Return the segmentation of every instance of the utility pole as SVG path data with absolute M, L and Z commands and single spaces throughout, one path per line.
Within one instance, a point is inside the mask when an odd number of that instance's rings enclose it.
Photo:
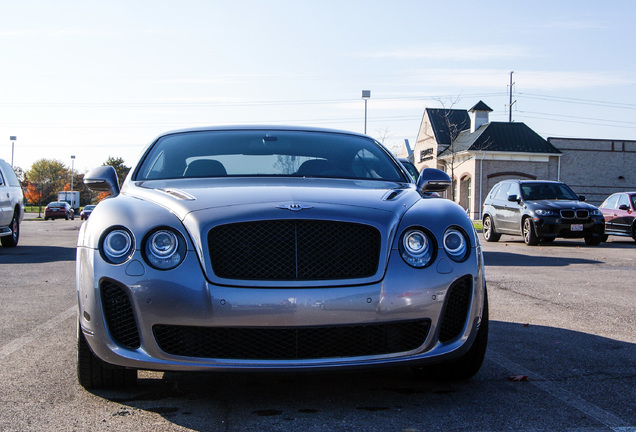
M 513 104 L 517 101 L 513 101 L 513 85 L 514 85 L 513 81 L 513 77 L 514 71 L 511 71 L 510 74 L 509 96 L 509 106 L 508 104 L 509 110 L 509 122 L 512 122 L 512 108 Z

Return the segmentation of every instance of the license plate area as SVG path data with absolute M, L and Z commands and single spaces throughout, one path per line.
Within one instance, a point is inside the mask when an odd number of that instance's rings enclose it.
M 571 227 L 571 231 L 575 232 L 579 232 L 583 231 L 583 224 L 572 224 Z

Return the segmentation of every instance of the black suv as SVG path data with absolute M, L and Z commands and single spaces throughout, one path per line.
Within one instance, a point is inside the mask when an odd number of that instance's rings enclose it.
M 540 242 L 551 242 L 557 237 L 568 238 L 583 238 L 588 245 L 599 245 L 604 234 L 604 218 L 599 209 L 585 202 L 585 197 L 576 195 L 565 183 L 553 181 L 504 180 L 498 183 L 493 187 L 487 196 L 483 206 L 483 234 L 486 241 L 497 242 L 502 234 L 522 235 L 527 245 L 536 245 Z

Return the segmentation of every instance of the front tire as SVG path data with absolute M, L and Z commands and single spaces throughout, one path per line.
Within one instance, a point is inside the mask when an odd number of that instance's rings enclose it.
M 485 216 L 483 220 L 483 233 L 484 239 L 488 242 L 496 242 L 500 240 L 501 234 L 496 233 L 494 223 L 490 216 Z
M 602 237 L 600 236 L 595 236 L 589 235 L 584 238 L 586 245 L 591 246 L 597 246 L 601 243 L 602 239 Z
M 78 323 L 77 336 L 77 373 L 79 384 L 86 389 L 100 389 L 98 388 L 111 389 L 135 386 L 137 382 L 137 371 L 134 369 L 129 369 L 107 364 L 94 355 L 90 348 L 82 331 Z
M 8 236 L 4 236 L 0 238 L 0 241 L 3 247 L 16 247 L 18 243 L 19 239 L 19 233 L 20 233 L 18 217 L 16 213 L 14 213 L 12 220 L 9 226 L 12 232 L 12 234 Z
M 526 217 L 523 222 L 522 231 L 525 243 L 530 246 L 534 246 L 539 243 L 539 239 L 534 229 L 534 225 L 530 217 Z

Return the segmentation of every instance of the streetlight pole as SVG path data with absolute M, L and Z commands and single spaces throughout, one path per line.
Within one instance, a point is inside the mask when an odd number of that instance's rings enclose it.
M 370 90 L 362 90 L 362 98 L 364 101 L 365 110 L 364 117 L 364 132 L 366 135 L 367 131 L 367 102 L 369 98 L 370 100 Z
M 14 144 L 17 138 L 16 136 L 10 136 L 10 138 L 12 145 L 12 150 L 11 165 L 13 168 L 14 160 Z
M 75 156 L 73 155 L 71 155 L 72 166 L 71 173 L 71 184 L 70 191 L 73 192 L 73 186 L 74 168 L 74 164 Z

